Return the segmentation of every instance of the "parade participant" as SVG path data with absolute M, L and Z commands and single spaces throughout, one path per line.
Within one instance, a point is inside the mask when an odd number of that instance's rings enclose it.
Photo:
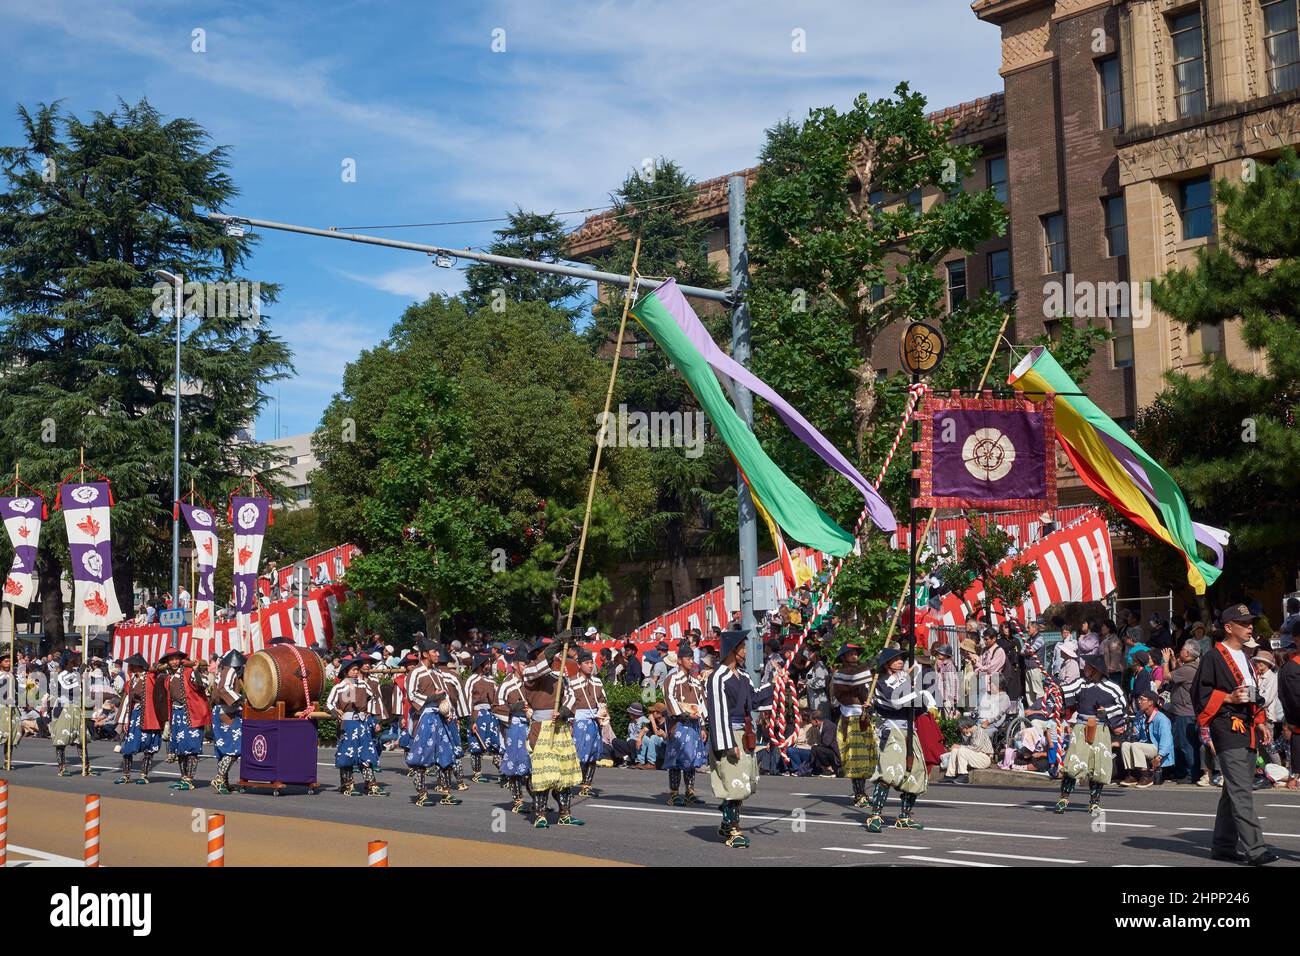
M 442 683 L 442 675 L 436 670 L 437 656 L 437 645 L 431 641 L 421 643 L 422 662 L 412 672 L 409 678 L 411 706 L 419 714 L 411 748 L 405 761 L 414 770 L 412 777 L 417 795 L 416 806 L 425 806 L 429 802 L 426 787 L 427 774 L 430 768 L 438 768 L 434 792 L 442 794 L 441 805 L 457 805 L 462 801 L 451 796 L 451 767 L 455 760 L 455 751 L 446 724 L 453 713 Z
M 81 749 L 85 746 L 85 723 L 82 711 L 82 675 L 73 658 L 67 667 L 59 670 L 56 683 L 59 712 L 50 726 L 50 735 L 56 756 L 57 772 L 59 776 L 73 775 L 66 767 L 66 748 L 71 745 Z
M 234 761 L 239 758 L 241 749 L 243 692 L 242 677 L 246 658 L 240 651 L 232 649 L 221 658 L 212 693 L 214 703 L 212 715 L 214 754 L 218 761 L 216 774 L 209 785 L 220 794 L 229 794 L 229 774 Z
M 371 729 L 371 691 L 360 668 L 368 658 L 350 658 L 339 665 L 338 682 L 331 688 L 325 707 L 339 722 L 335 764 L 339 771 L 340 780 L 339 791 L 343 796 L 352 796 L 355 792 L 354 777 L 356 769 L 361 768 L 365 777 L 367 795 L 380 795 L 374 780 L 374 767 L 378 760 L 374 736 Z
M 1278 672 L 1278 699 L 1281 706 L 1289 740 L 1289 755 L 1288 766 L 1291 773 L 1286 786 L 1292 790 L 1300 788 L 1300 656 L 1294 636 L 1297 622 L 1288 616 L 1288 621 L 1292 623 L 1292 629 L 1281 637 L 1282 663 Z M 1291 607 L 1291 599 L 1287 602 L 1289 611 Z
M 122 761 L 122 772 L 115 784 L 130 784 L 135 754 L 143 754 L 141 775 L 136 784 L 148 784 L 154 755 L 161 749 L 161 733 L 160 722 L 152 712 L 152 692 L 154 680 L 144 657 L 136 653 L 124 662 L 132 669 L 124 686 L 116 722 L 122 738 L 120 750 Z M 151 725 L 151 729 L 146 729 L 146 724 Z
M 573 738 L 581 771 L 581 783 L 578 793 L 582 798 L 594 795 L 592 787 L 597 761 L 603 753 L 603 742 L 601 734 L 601 722 L 608 719 L 604 687 L 600 679 L 594 672 L 594 656 L 584 648 L 577 655 L 579 674 L 569 684 L 574 696 Z
M 705 695 L 703 684 L 694 675 L 695 665 L 688 647 L 683 647 L 678 653 L 677 668 L 669 677 L 664 690 L 668 716 L 668 740 L 663 765 L 668 772 L 670 791 L 668 803 L 674 806 L 695 805 L 703 802 L 695 793 L 696 770 L 707 765 L 708 761 L 701 733 L 701 722 Z M 684 777 L 685 796 L 678 795 Z
M 1279 857 L 1265 844 L 1253 803 L 1253 786 L 1257 747 L 1271 742 L 1271 728 L 1247 650 L 1259 646 L 1253 637 L 1255 616 L 1246 605 L 1238 604 L 1225 609 L 1220 616 L 1224 638 L 1202 657 L 1193 686 L 1193 699 L 1199 726 L 1208 730 L 1223 781 L 1212 840 L 1211 858 L 1261 865 L 1275 862 Z M 1238 844 L 1246 851 L 1243 857 L 1238 850 Z
M 0 749 L 16 747 L 21 741 L 22 734 L 21 730 L 20 701 L 18 690 L 20 683 L 12 672 L 8 646 L 0 646 Z
M 1056 813 L 1065 813 L 1069 805 L 1069 799 L 1077 782 L 1086 780 L 1089 784 L 1089 812 L 1100 813 L 1102 788 L 1111 780 L 1113 765 L 1112 735 L 1121 732 L 1125 725 L 1125 706 L 1124 695 L 1120 688 L 1106 677 L 1105 655 L 1094 653 L 1082 657 L 1082 676 L 1070 686 L 1063 686 L 1062 691 L 1067 701 L 1072 700 L 1075 711 L 1071 736 L 1062 768 L 1060 795 L 1055 808 Z
M 439 669 L 444 691 L 447 695 L 451 706 L 451 714 L 447 719 L 447 730 L 454 749 L 454 762 L 449 770 L 456 790 L 461 791 L 467 790 L 470 785 L 464 780 L 461 762 L 465 753 L 462 732 L 462 728 L 471 714 L 468 697 L 461 682 L 456 654 L 452 647 L 444 647 L 440 653 Z
M 398 746 L 405 754 L 409 753 L 410 747 L 413 740 L 415 712 L 411 705 L 409 686 L 411 672 L 419 665 L 419 658 L 412 652 L 399 661 L 403 672 L 397 675 L 394 680 L 397 691 L 395 707 L 395 718 L 399 724 Z
M 497 686 L 488 673 L 492 658 L 486 654 L 479 654 L 472 659 L 471 672 L 465 684 L 465 692 L 474 717 L 468 728 L 468 742 L 472 765 L 472 782 L 482 781 L 482 757 L 484 753 L 493 755 L 496 766 L 500 768 L 501 741 L 498 721 L 493 712 L 497 694 Z
M 365 685 L 368 693 L 367 714 L 367 723 L 376 747 L 377 756 L 381 748 L 382 723 L 391 716 L 384 695 L 381 675 L 373 673 L 374 666 L 383 666 L 384 658 L 382 653 L 375 652 L 367 658 L 363 658 L 358 668 L 361 680 Z M 383 786 L 374 781 L 379 764 L 377 758 L 375 762 L 368 770 L 363 767 L 363 779 L 366 783 L 367 795 L 387 795 Z
M 878 657 L 873 707 L 878 721 L 873 734 L 878 753 L 877 767 L 871 778 L 874 785 L 868 805 L 871 812 L 865 825 L 870 832 L 877 833 L 883 829 L 882 811 L 891 787 L 900 791 L 900 811 L 894 823 L 895 829 L 923 829 L 912 819 L 916 799 L 927 791 L 928 775 L 920 739 L 913 728 L 910 760 L 908 755 L 907 732 L 910 717 L 926 711 L 931 700 L 927 692 L 920 689 L 919 666 L 910 672 L 906 665 L 906 652 L 898 647 L 886 647 Z
M 529 737 L 532 767 L 530 786 L 533 797 L 533 826 L 540 829 L 549 826 L 546 816 L 548 793 L 554 793 L 559 809 L 558 826 L 582 826 L 585 822 L 571 816 L 572 789 L 581 782 L 581 773 L 569 723 L 575 704 L 571 684 L 564 676 L 561 643 L 537 644 L 529 654 L 529 663 L 522 671 L 523 688 L 531 710 Z
M 181 780 L 168 786 L 172 789 L 191 790 L 195 787 L 194 776 L 203 747 L 204 731 L 210 720 L 210 712 L 207 702 L 207 687 L 202 668 L 187 660 L 183 651 L 174 649 L 164 654 L 160 662 L 165 672 L 158 677 L 164 681 L 169 705 L 169 752 L 174 755 L 180 768 Z
M 522 680 L 523 662 L 516 659 L 512 650 L 508 663 L 510 669 L 505 678 L 497 688 L 497 701 L 493 713 L 504 727 L 504 739 L 500 766 L 501 776 L 499 783 L 503 786 L 508 786 L 513 797 L 512 812 L 519 813 L 524 811 L 525 802 L 523 792 L 528 783 L 532 768 L 528 739 L 531 713 L 523 688 Z
M 852 805 L 856 808 L 865 808 L 868 803 L 866 785 L 878 762 L 877 744 L 871 729 L 871 719 L 867 710 L 872 674 L 870 668 L 860 661 L 860 646 L 850 643 L 842 647 L 836 659 L 836 668 L 831 681 L 831 694 L 839 708 L 838 742 L 845 776 L 850 780 L 853 798 Z
M 718 832 L 729 848 L 747 848 L 750 842 L 740 829 L 740 812 L 743 801 L 756 792 L 759 774 L 755 752 L 755 736 L 753 726 L 754 688 L 743 668 L 746 660 L 745 632 L 740 630 L 722 631 L 719 666 L 711 675 L 707 685 L 705 710 L 708 736 L 710 781 L 714 795 L 721 801 L 722 821 Z

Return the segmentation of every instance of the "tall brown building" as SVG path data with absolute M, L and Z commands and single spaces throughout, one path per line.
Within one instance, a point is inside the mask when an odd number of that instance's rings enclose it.
M 974 0 L 973 15 L 1002 31 L 1002 92 L 932 114 L 936 121 L 955 119 L 954 139 L 981 147 L 982 157 L 964 189 L 995 188 L 1008 204 L 1009 232 L 965 257 L 958 251 L 940 266 L 948 281 L 950 306 L 984 288 L 1018 295 L 1011 338 L 1020 343 L 1085 319 L 1112 329 L 1116 337 L 1094 357 L 1086 389 L 1100 407 L 1124 426 L 1161 391 L 1167 371 L 1198 374 L 1216 354 L 1245 369 L 1261 369 L 1262 357 L 1245 347 L 1237 321 L 1191 333 L 1150 306 L 1141 284 L 1194 260 L 1196 250 L 1220 241 L 1211 183 L 1251 175 L 1255 164 L 1272 162 L 1283 147 L 1300 145 L 1300 50 L 1296 0 Z M 712 222 L 710 251 L 720 267 L 727 268 L 726 176 L 708 182 L 704 200 L 693 215 Z M 619 235 L 616 222 L 595 216 L 574 233 L 573 254 L 581 259 L 599 253 Z M 1135 560 L 1119 551 L 1116 572 L 1123 597 L 1149 592 Z M 876 367 L 897 368 L 897 329 L 876 339 Z M 1090 494 L 1065 467 L 1059 484 L 1063 501 L 1085 500 Z M 908 197 L 872 196 L 881 203 L 944 201 L 940 193 Z M 971 77 L 971 86 L 986 86 L 988 78 Z

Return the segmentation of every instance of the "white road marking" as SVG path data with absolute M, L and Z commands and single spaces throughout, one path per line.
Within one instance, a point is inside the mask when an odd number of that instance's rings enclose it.
M 883 851 L 879 850 L 863 849 L 840 847 L 823 847 L 822 849 L 828 851 L 851 853 L 867 855 L 883 855 Z
M 1262 834 L 1267 837 L 1272 837 L 1295 838 L 1300 839 L 1300 833 L 1289 833 L 1267 832 L 1267 831 Z M 1213 828 L 1204 828 L 1180 827 L 1179 830 L 1193 832 L 1213 832 Z
M 1155 828 L 1155 825 L 1149 824 L 1121 823 L 1107 820 L 1104 824 L 1105 828 L 1113 827 L 1136 828 Z
M 993 858 L 999 858 L 1025 861 L 1070 864 L 1084 864 L 1088 861 L 1074 859 L 1050 858 L 999 853 L 964 850 L 957 849 L 949 851 L 955 854 Z
M 976 835 L 1045 840 L 1064 840 L 1068 837 L 1061 836 L 1034 834 L 1024 834 L 989 831 L 958 829 L 936 827 L 926 825 L 925 832 L 941 832 Z
M 11 843 L 7 845 L 10 852 L 26 856 L 36 857 L 36 860 L 16 860 L 10 859 L 7 864 L 10 867 L 83 867 L 85 861 L 54 854 L 39 850 L 18 846 Z
M 1107 807 L 1103 807 L 1103 811 L 1107 814 L 1131 814 L 1154 815 L 1182 817 L 1198 817 L 1213 818 L 1217 815 L 1211 813 L 1205 813 L 1157 810 L 1122 809 Z M 1035 810 L 1054 811 L 1054 804 L 1044 804 L 1034 806 Z M 1079 806 L 1079 810 L 1086 809 Z
M 746 814 L 742 816 L 742 822 L 795 822 L 862 827 L 863 823 L 859 821 L 832 820 L 807 817 L 796 817 L 788 815 L 776 816 L 758 816 Z M 682 815 L 696 815 L 710 817 L 717 819 L 720 815 L 715 811 L 672 810 L 668 809 L 593 803 L 585 803 L 584 807 Z
M 884 847 L 889 849 L 902 850 L 929 850 L 931 847 L 923 846 L 893 844 L 891 843 L 866 843 L 862 846 L 871 847 Z
M 1005 864 L 992 863 L 970 860 L 960 860 L 947 858 L 916 855 L 906 855 L 901 857 L 903 859 L 925 862 L 978 867 L 1004 867 Z
M 993 802 L 955 800 L 949 800 L 941 798 L 930 800 L 926 800 L 924 806 L 931 806 L 941 804 L 946 804 L 962 806 L 979 806 L 1001 808 L 1010 808 L 1023 806 L 1022 804 Z

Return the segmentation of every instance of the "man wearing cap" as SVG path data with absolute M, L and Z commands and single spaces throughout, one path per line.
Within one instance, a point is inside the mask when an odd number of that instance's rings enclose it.
M 1113 769 L 1112 733 L 1122 732 L 1126 721 L 1125 701 L 1122 690 L 1106 677 L 1106 664 L 1103 654 L 1095 653 L 1083 657 L 1082 677 L 1061 689 L 1067 704 L 1072 701 L 1075 708 L 1074 722 L 1063 766 L 1060 793 L 1055 809 L 1058 814 L 1065 814 L 1076 783 L 1086 781 L 1089 785 L 1089 812 L 1100 813 L 1102 788 L 1111 780 Z
M 623 684 L 630 686 L 636 686 L 641 684 L 643 679 L 643 672 L 641 662 L 637 656 L 637 645 L 629 640 L 624 646 L 624 659 Z M 666 633 L 661 627 L 655 630 L 655 637 Z
M 22 723 L 20 715 L 20 707 L 21 701 L 18 689 L 22 683 L 11 671 L 8 645 L 0 645 L 0 751 L 7 747 L 17 747 L 22 739 Z
M 1224 638 L 1202 657 L 1192 690 L 1199 725 L 1208 730 L 1223 781 L 1212 840 L 1212 858 L 1262 865 L 1279 859 L 1266 844 L 1253 806 L 1253 786 L 1257 746 L 1271 742 L 1271 731 L 1248 652 L 1258 647 L 1253 637 L 1254 616 L 1243 603 L 1228 607 L 1221 616 Z M 1244 858 L 1238 851 L 1238 844 L 1245 849 Z
M 915 730 L 915 716 L 927 710 L 932 698 L 920 686 L 920 667 L 907 668 L 906 651 L 896 647 L 886 647 L 878 656 L 873 707 L 877 719 L 874 736 L 878 752 L 877 767 L 871 778 L 874 785 L 868 806 L 870 812 L 865 825 L 870 832 L 879 833 L 883 827 L 882 813 L 890 787 L 899 791 L 900 811 L 893 826 L 897 829 L 923 829 L 912 817 L 917 798 L 927 791 L 928 773 L 920 740 Z M 910 715 L 913 725 L 910 759 L 908 755 L 907 734 Z
M 721 801 L 722 822 L 718 831 L 728 847 L 747 848 L 750 842 L 740 829 L 740 811 L 743 801 L 756 792 L 759 774 L 754 748 L 754 687 L 744 670 L 746 631 L 738 628 L 723 632 L 721 637 L 720 664 L 710 677 L 706 689 L 706 709 L 709 744 L 710 781 L 714 795 Z
M 663 766 L 668 771 L 670 790 L 668 804 L 675 806 L 695 805 L 702 802 L 695 794 L 695 778 L 697 769 L 708 764 L 701 732 L 701 722 L 705 697 L 703 684 L 693 675 L 694 663 L 687 646 L 683 644 L 677 656 L 675 668 L 669 677 L 664 690 L 668 717 L 668 737 Z M 684 776 L 685 782 L 685 797 L 678 795 Z
M 493 713 L 493 706 L 496 702 L 497 686 L 487 673 L 491 658 L 485 654 L 478 654 L 472 659 L 469 676 L 465 683 L 465 694 L 472 712 L 472 721 L 469 725 L 468 741 L 472 770 L 471 781 L 482 782 L 482 759 L 484 752 L 493 755 L 498 767 L 500 763 L 501 743 L 498 721 Z
M 524 692 L 521 677 L 524 662 L 516 659 L 517 649 L 512 645 L 506 652 L 510 670 L 498 686 L 494 716 L 504 726 L 499 785 L 509 787 L 513 799 L 512 812 L 523 813 L 525 803 L 523 793 L 532 769 L 528 740 L 531 712 Z
M 591 797 L 596 764 L 603 752 L 603 742 L 601 732 L 601 723 L 608 719 L 607 704 L 604 687 L 594 668 L 594 658 L 589 650 L 581 649 L 577 658 L 579 673 L 569 684 L 574 696 L 573 738 L 581 772 L 581 783 L 578 796 Z
M 1146 788 L 1155 784 L 1155 770 L 1173 765 L 1173 738 L 1171 721 L 1159 708 L 1162 702 L 1159 694 L 1148 686 L 1135 696 L 1137 710 L 1130 739 L 1121 743 L 1120 754 L 1124 771 L 1119 786 Z
M 352 796 L 354 792 L 354 774 L 358 767 L 369 767 L 372 775 L 374 765 L 378 759 L 369 725 L 369 689 L 359 675 L 359 668 L 367 658 L 355 657 L 343 661 L 339 666 L 338 681 L 331 689 L 324 707 L 340 722 L 336 747 L 336 764 L 340 778 L 339 792 L 344 796 Z
M 416 793 L 416 806 L 428 805 L 427 778 L 430 769 L 437 768 L 434 792 L 442 794 L 441 805 L 456 805 L 462 801 L 451 797 L 450 767 L 454 760 L 454 749 L 446 725 L 451 709 L 437 668 L 438 644 L 432 640 L 422 639 L 419 645 L 421 661 L 408 676 L 408 689 L 412 711 L 418 715 L 410 750 L 406 758 Z
M 530 653 L 530 661 L 522 670 L 523 689 L 531 711 L 529 734 L 532 769 L 529 785 L 533 796 L 533 827 L 541 829 L 550 826 L 546 816 L 548 795 L 553 793 L 559 808 L 558 826 L 580 826 L 585 824 L 570 813 L 573 788 L 581 783 L 581 772 L 569 722 L 576 704 L 571 684 L 564 676 L 563 642 L 555 641 L 549 644 L 538 643 Z
M 207 683 L 202 662 L 197 666 L 186 660 L 183 651 L 175 649 L 163 655 L 161 662 L 165 669 L 161 678 L 164 682 L 169 703 L 169 752 L 175 756 L 181 772 L 181 781 L 169 785 L 170 789 L 187 790 L 195 789 L 194 776 L 203 747 L 204 729 L 209 723 L 211 715 L 207 700 Z
M 130 674 L 123 688 L 116 722 L 122 737 L 120 752 L 122 760 L 122 772 L 115 784 L 131 783 L 135 753 L 143 754 L 142 776 L 135 783 L 147 785 L 154 756 L 161 747 L 161 722 L 153 712 L 152 693 L 155 678 L 149 671 L 148 662 L 139 654 L 134 654 L 124 662 L 130 667 Z
M 839 709 L 838 744 L 845 776 L 851 781 L 854 808 L 864 808 L 867 804 L 866 783 L 876 768 L 878 755 L 867 709 L 870 699 L 872 673 L 870 669 L 860 661 L 860 646 L 848 642 L 841 649 L 836 659 L 836 669 L 831 680 L 831 693 Z
M 214 755 L 217 759 L 217 771 L 209 786 L 217 792 L 224 795 L 229 794 L 229 774 L 234 761 L 240 756 L 242 727 L 242 706 L 244 698 L 242 687 L 242 676 L 246 658 L 240 651 L 233 649 L 221 658 L 210 695 L 213 702 L 212 710 Z
M 55 683 L 57 690 L 51 688 L 60 708 L 58 716 L 50 723 L 50 737 L 55 750 L 58 776 L 66 776 L 72 773 L 66 769 L 66 748 L 71 745 L 81 749 L 85 746 L 85 722 L 82 710 L 82 676 L 74 655 L 58 673 Z
M 459 642 L 453 642 L 452 646 L 443 648 L 440 658 L 439 669 L 444 691 L 448 696 L 452 712 L 447 721 L 447 730 L 454 748 L 454 762 L 451 768 L 451 773 L 456 791 L 468 790 L 468 784 L 464 779 L 461 761 L 465 753 L 462 732 L 463 725 L 467 723 L 471 713 L 468 697 L 460 680 L 457 656 Z
M 941 761 L 946 779 L 953 783 L 962 784 L 969 784 L 969 772 L 973 769 L 986 769 L 992 765 L 994 751 L 986 730 L 972 717 L 963 716 L 957 721 L 962 740 L 953 744 L 949 751 L 941 756 Z
M 935 681 L 938 692 L 938 702 L 943 716 L 951 719 L 959 713 L 961 694 L 961 677 L 952 660 L 952 648 L 947 644 L 940 643 L 932 646 L 934 661 Z

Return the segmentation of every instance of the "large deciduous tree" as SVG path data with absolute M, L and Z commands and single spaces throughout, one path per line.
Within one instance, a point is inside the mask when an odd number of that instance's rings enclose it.
M 188 287 L 182 350 L 182 482 L 216 499 L 229 475 L 268 469 L 276 459 L 267 447 L 238 439 L 267 400 L 266 386 L 289 370 L 290 352 L 270 331 L 261 307 L 275 299 L 275 285 L 234 286 L 256 239 L 228 235 L 199 213 L 220 210 L 237 194 L 224 148 L 211 146 L 203 128 L 189 118 L 168 120 L 144 101 L 82 120 L 53 105 L 17 109 L 24 142 L 0 148 L 0 470 L 12 474 L 16 463 L 24 480 L 49 491 L 77 466 L 82 446 L 88 463 L 111 478 L 117 504 L 113 512 L 116 583 L 123 611 L 132 612 L 132 581 L 160 584 L 168 579 L 171 535 L 174 329 L 170 292 L 155 290 L 154 268 L 166 269 L 200 285 Z M 49 527 L 38 556 L 44 631 L 56 643 L 63 637 L 60 578 L 67 551 L 64 534 Z

